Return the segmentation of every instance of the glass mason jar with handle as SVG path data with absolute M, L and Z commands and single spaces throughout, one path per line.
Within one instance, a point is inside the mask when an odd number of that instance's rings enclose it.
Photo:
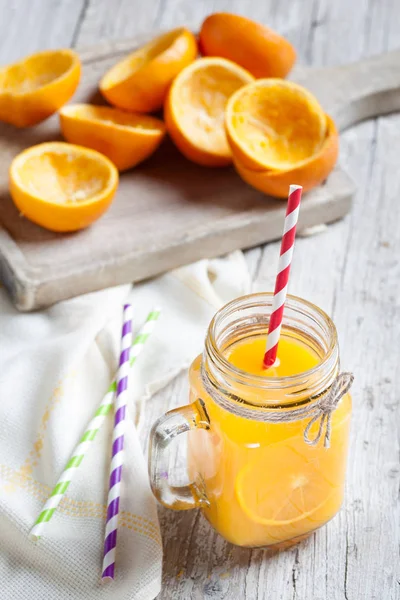
M 273 294 L 264 293 L 246 296 L 233 301 L 217 312 L 209 327 L 203 354 L 195 359 L 190 369 L 190 404 L 167 413 L 156 422 L 151 433 L 149 463 L 150 480 L 154 494 L 163 505 L 178 510 L 199 507 L 212 525 L 226 540 L 240 546 L 253 547 L 271 546 L 284 547 L 302 539 L 331 519 L 340 508 L 343 498 L 351 407 L 350 388 L 353 376 L 339 371 L 339 351 L 335 325 L 325 313 L 307 301 L 291 296 L 287 298 L 276 365 L 267 371 L 261 370 Z M 179 487 L 170 485 L 169 448 L 171 441 L 182 433 L 188 433 L 187 468 L 190 484 Z

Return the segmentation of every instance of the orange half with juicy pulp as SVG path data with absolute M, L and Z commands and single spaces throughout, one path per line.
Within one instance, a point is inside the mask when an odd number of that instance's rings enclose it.
M 129 113 L 112 107 L 96 106 L 88 104 L 74 104 L 63 107 L 59 112 L 61 129 L 64 136 L 67 141 L 99 151 L 109 158 L 120 171 L 132 168 L 150 156 L 158 147 L 164 138 L 166 131 L 164 123 L 159 119 L 146 115 Z
M 14 125 L 18 127 L 26 127 L 34 125 L 42 121 L 55 112 L 72 97 L 80 81 L 81 67 L 79 57 L 73 50 L 67 49 L 49 50 L 31 55 L 18 62 L 4 67 L 0 69 L 0 120 Z
M 99 152 L 79 146 L 62 142 L 49 142 L 30 147 L 13 159 L 10 169 L 10 192 L 14 202 L 22 215 L 39 225 L 53 231 L 64 232 L 79 230 L 88 226 L 105 212 L 111 203 L 118 185 L 118 171 L 112 162 Z
M 334 121 L 326 114 L 327 124 L 327 130 L 325 139 L 322 144 L 321 148 L 313 155 L 292 168 L 280 170 L 257 168 L 252 168 L 242 162 L 240 156 L 233 151 L 233 160 L 235 168 L 244 181 L 245 181 L 253 187 L 266 194 L 279 198 L 287 199 L 289 187 L 293 182 L 303 187 L 303 191 L 306 192 L 323 183 L 327 178 L 334 168 L 338 158 L 339 150 L 339 136 Z
M 102 78 L 100 84 L 100 91 L 109 102 L 119 108 L 136 112 L 151 112 L 159 110 L 162 106 L 169 87 L 174 79 L 181 70 L 195 60 L 198 52 L 197 43 L 193 34 L 185 28 L 178 28 L 159 36 L 129 55 L 109 70 Z
M 279 79 L 261 79 L 254 82 L 237 91 L 229 100 L 226 111 L 226 127 L 228 139 L 236 159 L 248 168 L 256 169 L 287 170 L 298 166 L 320 150 L 326 138 L 327 128 L 327 118 L 320 104 L 310 92 L 298 84 Z
M 182 153 L 189 159 L 202 165 L 209 166 L 223 166 L 232 163 L 232 155 L 226 136 L 224 124 L 225 110 L 229 99 L 234 92 L 246 84 L 254 80 L 253 76 L 243 68 L 228 60 L 221 58 L 202 58 L 185 68 L 175 79 L 169 91 L 165 106 L 164 115 L 169 134 Z

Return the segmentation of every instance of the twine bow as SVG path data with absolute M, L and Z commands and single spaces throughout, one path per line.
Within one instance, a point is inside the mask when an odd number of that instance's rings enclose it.
M 304 439 L 307 444 L 314 446 L 318 443 L 322 436 L 325 425 L 324 445 L 325 449 L 330 447 L 331 426 L 331 419 L 332 413 L 335 409 L 339 401 L 349 390 L 353 382 L 354 378 L 353 374 L 344 372 L 338 375 L 331 387 L 329 391 L 320 401 L 315 407 L 316 414 L 310 420 L 304 431 Z M 319 419 L 319 425 L 318 430 L 314 438 L 310 438 L 309 433 L 312 427 Z
M 331 426 L 331 417 L 340 400 L 349 391 L 354 379 L 353 373 L 344 372 L 338 375 L 328 390 L 317 399 L 309 404 L 286 411 L 278 410 L 273 411 L 268 410 L 255 412 L 252 408 L 243 405 L 243 399 L 231 394 L 223 394 L 216 385 L 208 377 L 202 364 L 201 374 L 204 387 L 207 392 L 217 403 L 230 412 L 244 418 L 274 423 L 293 422 L 299 420 L 310 418 L 304 432 L 304 441 L 311 446 L 317 445 L 323 435 L 325 428 L 324 441 L 324 448 L 330 448 Z M 314 438 L 310 438 L 310 431 L 313 425 L 319 421 L 318 429 Z

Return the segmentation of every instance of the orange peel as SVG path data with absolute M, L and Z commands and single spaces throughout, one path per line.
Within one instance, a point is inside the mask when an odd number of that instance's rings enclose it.
M 185 28 L 178 28 L 159 36 L 129 55 L 110 69 L 102 78 L 100 84 L 100 90 L 104 97 L 112 104 L 121 109 L 137 112 L 151 112 L 159 110 L 162 106 L 169 88 L 173 80 L 182 69 L 195 60 L 198 52 L 197 43 L 193 34 Z
M 165 105 L 164 116 L 169 134 L 182 153 L 189 159 L 201 165 L 210 166 L 224 166 L 232 163 L 232 156 L 225 133 L 224 122 L 225 109 L 229 98 L 237 89 L 254 80 L 253 76 L 241 67 L 230 61 L 222 58 L 202 58 L 185 68 L 175 79 L 169 91 Z
M 235 157 L 246 167 L 252 169 L 263 169 L 286 170 L 299 166 L 319 151 L 326 137 L 327 123 L 324 111 L 314 96 L 303 87 L 295 83 L 278 79 L 262 79 L 253 82 L 239 90 L 230 98 L 226 111 L 226 127 L 228 139 Z
M 112 200 L 118 185 L 118 171 L 110 160 L 97 151 L 62 142 L 49 142 L 30 147 L 14 158 L 10 168 L 10 192 L 13 200 L 22 215 L 39 225 L 53 231 L 64 232 L 78 230 L 88 226 L 106 211 Z
M 79 57 L 73 50 L 67 49 L 49 50 L 31 55 L 13 64 L 0 68 L 0 120 L 19 127 L 25 127 L 32 126 L 44 120 L 56 111 L 72 97 L 79 83 L 81 71 L 81 66 Z
M 304 193 L 319 185 L 326 179 L 333 169 L 337 161 L 339 150 L 339 136 L 334 121 L 326 114 L 327 122 L 327 130 L 326 137 L 319 151 L 308 159 L 292 169 L 284 170 L 252 169 L 242 163 L 239 157 L 234 154 L 234 165 L 241 178 L 253 187 L 267 194 L 275 197 L 287 199 L 289 187 L 293 182 L 303 187 Z
M 61 129 L 64 137 L 69 142 L 97 150 L 109 158 L 121 172 L 137 165 L 154 153 L 164 138 L 166 131 L 164 123 L 159 119 L 147 115 L 128 113 L 112 107 L 96 106 L 88 104 L 72 104 L 64 107 L 59 111 Z

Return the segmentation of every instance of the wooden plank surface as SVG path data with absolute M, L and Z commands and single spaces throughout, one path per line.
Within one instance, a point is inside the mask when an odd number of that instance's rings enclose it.
M 257 600 L 398 600 L 400 596 L 399 541 L 399 490 L 400 478 L 399 449 L 400 407 L 399 354 L 400 206 L 398 200 L 400 188 L 400 116 L 392 116 L 361 124 L 342 137 L 342 160 L 359 186 L 352 215 L 319 236 L 297 240 L 290 290 L 316 303 L 332 315 L 339 330 L 343 366 L 355 372 L 354 410 L 346 500 L 343 510 L 333 521 L 297 548 L 271 557 L 263 550 L 248 551 L 234 548 L 219 538 L 197 512 L 175 513 L 160 509 L 165 551 L 163 590 L 158 600 L 232 599 Z M 145 31 L 154 26 L 169 27 L 184 21 L 194 27 L 206 13 L 218 10 L 237 11 L 269 24 L 288 36 L 298 49 L 300 61 L 318 66 L 341 64 L 400 46 L 400 3 L 395 0 L 280 0 L 214 0 L 162 0 L 151 2 L 136 0 L 95 0 L 60 2 L 52 0 L 0 0 L 0 56 L 2 61 L 11 60 L 38 48 L 75 42 L 80 47 L 106 39 L 116 39 Z M 185 373 L 149 403 L 140 430 L 145 445 L 150 424 L 158 414 L 187 400 L 187 382 Z M 246 254 L 256 289 L 272 289 L 278 244 L 270 244 Z
M 248 248 L 280 238 L 285 202 L 266 196 L 243 182 L 233 168 L 208 170 L 185 159 L 168 138 L 154 156 L 138 167 L 121 174 L 115 199 L 106 214 L 93 226 L 78 232 L 63 235 L 46 230 L 21 217 L 9 194 L 9 164 L 16 155 L 29 146 L 60 137 L 58 114 L 33 128 L 19 129 L 0 122 L 0 275 L 18 309 L 25 311 L 38 309 L 77 295 L 133 281 L 139 281 L 202 258 L 212 257 L 238 249 Z M 385 102 L 386 110 L 399 106 L 400 88 L 400 53 L 380 55 L 371 65 L 362 62 L 350 67 L 338 67 L 327 72 L 304 67 L 296 69 L 294 78 L 310 84 L 326 111 L 334 117 L 338 116 L 346 124 L 359 120 L 358 108 L 362 105 L 370 106 L 367 96 L 378 91 Z M 354 185 L 339 164 L 326 182 L 305 195 L 298 225 L 299 230 L 335 221 L 344 216 L 350 208 Z M 78 102 L 103 101 L 98 92 L 98 80 L 115 62 L 142 44 L 145 36 L 139 36 L 120 42 L 104 42 L 81 52 L 83 77 L 73 101 Z M 370 105 L 372 113 L 381 111 L 381 102 Z M 156 29 L 147 39 L 160 32 Z

